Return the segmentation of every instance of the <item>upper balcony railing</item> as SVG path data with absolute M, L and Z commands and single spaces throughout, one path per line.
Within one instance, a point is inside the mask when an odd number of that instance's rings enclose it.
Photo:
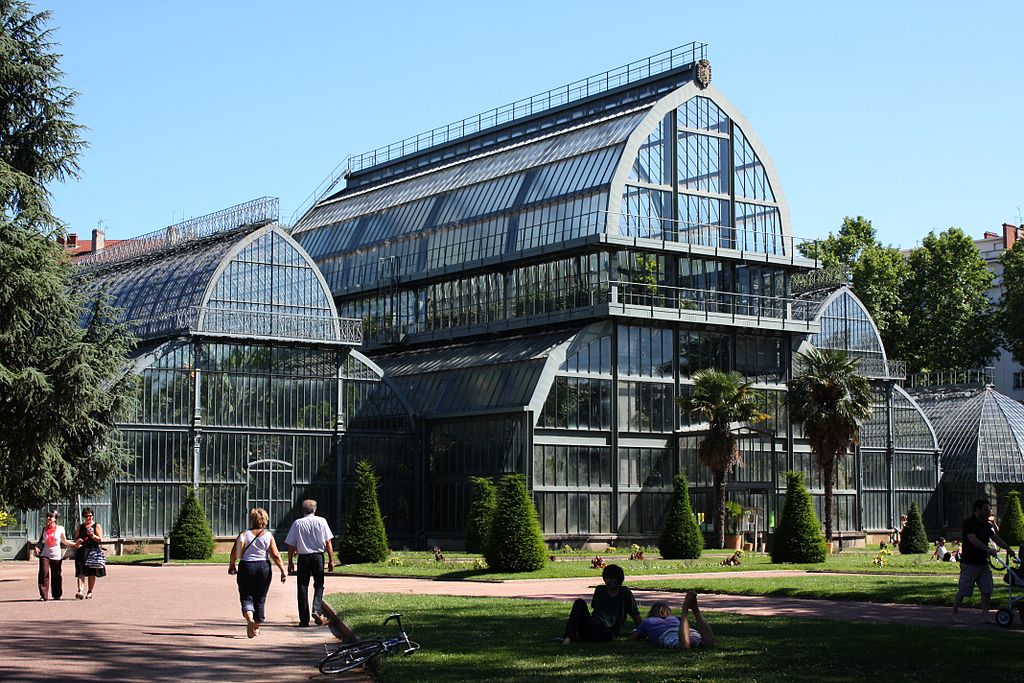
M 536 95 L 501 106 L 444 126 L 433 129 L 366 153 L 352 156 L 348 160 L 348 170 L 352 173 L 473 134 L 500 125 L 521 119 L 675 69 L 705 59 L 707 55 L 707 43 L 692 42 L 687 44 Z
M 688 313 L 724 315 L 734 320 L 738 317 L 757 320 L 768 319 L 808 324 L 815 319 L 821 303 L 786 297 L 761 295 L 618 281 L 610 283 L 610 303 L 647 307 L 653 309 L 667 309 L 675 311 L 682 317 Z
M 150 339 L 185 334 L 222 335 L 241 338 L 315 342 L 359 346 L 363 340 L 363 323 L 358 319 L 290 313 L 275 311 L 252 311 L 232 308 L 186 307 L 161 316 L 128 322 L 132 332 L 141 339 Z

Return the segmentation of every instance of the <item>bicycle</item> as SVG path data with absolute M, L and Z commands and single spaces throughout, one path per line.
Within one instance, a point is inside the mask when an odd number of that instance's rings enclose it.
M 337 674 L 357 668 L 380 656 L 388 656 L 401 648 L 404 655 L 409 655 L 420 648 L 419 644 L 410 640 L 408 634 L 402 625 L 401 614 L 395 613 L 385 619 L 383 627 L 393 620 L 397 620 L 398 636 L 387 638 L 382 636 L 339 645 L 338 649 L 328 654 L 318 665 L 319 671 L 324 674 Z

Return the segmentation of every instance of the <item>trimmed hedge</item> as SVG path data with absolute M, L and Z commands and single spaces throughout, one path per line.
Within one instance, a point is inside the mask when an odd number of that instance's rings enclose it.
M 929 544 L 920 509 L 916 501 L 911 502 L 907 515 L 907 521 L 900 535 L 899 548 L 900 554 L 923 554 L 929 552 Z
M 529 572 L 545 567 L 547 553 L 535 507 L 524 476 L 515 473 L 502 476 L 498 486 L 497 505 L 489 535 L 485 559 L 492 570 L 502 572 Z
M 197 497 L 194 489 L 189 487 L 178 517 L 169 536 L 171 558 L 181 560 L 203 560 L 208 559 L 212 556 L 214 548 L 214 541 L 211 528 L 201 504 Z
M 1024 513 L 1021 506 L 1019 491 L 1009 491 L 1006 498 L 1004 515 L 1001 522 L 999 535 L 1006 543 L 1015 548 L 1024 545 Z
M 821 563 L 825 561 L 827 554 L 827 549 L 813 505 L 811 497 L 805 486 L 802 473 L 791 471 L 786 473 L 787 489 L 785 500 L 773 541 L 771 555 L 773 563 L 796 563 L 800 564 Z
M 465 549 L 470 552 L 479 553 L 485 552 L 489 535 L 497 505 L 497 490 L 490 478 L 486 477 L 470 477 L 472 489 L 470 507 L 467 514 L 465 538 Z
M 674 478 L 674 488 L 664 526 L 658 542 L 659 551 L 665 559 L 695 559 L 701 556 L 704 545 L 704 539 L 692 509 L 688 493 L 688 484 L 685 474 L 679 473 Z
M 391 554 L 384 524 L 380 511 L 377 493 L 377 478 L 373 467 L 368 461 L 360 461 L 355 468 L 355 485 L 343 535 L 338 543 L 337 554 L 340 561 L 345 564 L 373 563 L 382 562 Z

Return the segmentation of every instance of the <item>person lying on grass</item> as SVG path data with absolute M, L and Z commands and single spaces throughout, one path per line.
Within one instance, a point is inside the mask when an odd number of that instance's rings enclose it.
M 691 649 L 695 648 L 708 649 L 715 647 L 716 643 L 711 626 L 704 618 L 700 611 L 696 592 L 689 592 L 684 595 L 681 619 L 672 615 L 670 606 L 664 602 L 656 602 L 651 607 L 647 618 L 628 635 L 631 640 L 647 639 L 659 647 L 675 649 Z M 688 615 L 691 611 L 697 629 L 690 628 Z
M 641 625 L 638 605 L 631 591 L 623 586 L 625 572 L 618 565 L 610 564 L 605 567 L 602 573 L 603 585 L 595 588 L 591 603 L 592 615 L 583 599 L 575 599 L 565 627 L 562 644 L 568 645 L 577 640 L 596 642 L 607 642 L 618 636 L 627 615 L 631 617 L 636 625 Z

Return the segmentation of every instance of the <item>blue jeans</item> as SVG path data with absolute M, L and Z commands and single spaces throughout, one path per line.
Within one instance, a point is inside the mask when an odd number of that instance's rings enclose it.
M 308 593 L 310 579 L 313 578 L 314 592 L 312 606 L 312 614 L 322 614 L 322 603 L 324 588 L 324 558 L 323 553 L 299 555 L 297 567 L 297 591 L 299 624 L 308 624 L 310 617 L 310 613 Z
M 238 569 L 236 577 L 241 605 L 242 612 L 253 611 L 255 623 L 262 623 L 265 619 L 265 608 L 266 598 L 272 579 L 272 569 L 269 561 L 240 561 L 238 565 Z

